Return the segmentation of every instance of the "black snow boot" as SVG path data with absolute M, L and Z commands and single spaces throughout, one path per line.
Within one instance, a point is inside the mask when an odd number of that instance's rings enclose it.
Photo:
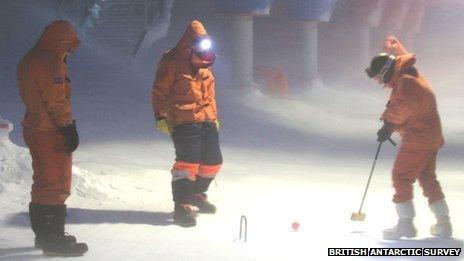
M 40 233 L 40 229 L 45 226 L 41 225 L 41 224 L 45 224 L 46 222 L 44 217 L 46 212 L 44 212 L 45 210 L 43 205 L 35 204 L 30 202 L 29 207 L 29 215 L 30 219 L 31 227 L 36 236 L 35 238 L 35 242 L 34 246 L 37 248 L 42 249 L 43 247 L 43 243 L 42 243 L 44 239 L 39 235 L 43 234 L 44 233 Z M 76 243 L 77 241 L 75 237 L 64 232 L 63 239 L 69 243 Z
M 191 227 L 196 226 L 196 219 L 193 211 L 191 205 L 187 204 L 181 204 L 175 203 L 174 217 L 174 223 L 180 226 L 185 227 Z
M 194 183 L 193 190 L 194 195 L 193 196 L 192 204 L 197 207 L 201 213 L 214 214 L 216 211 L 216 206 L 210 203 L 208 200 L 207 194 L 205 193 L 208 189 L 213 179 L 214 178 L 210 178 L 198 177 Z
M 173 200 L 175 203 L 174 213 L 173 220 L 174 218 L 174 223 L 180 226 L 185 227 L 191 227 L 196 225 L 196 221 L 194 213 L 192 209 L 191 203 L 193 195 L 192 194 L 192 181 L 186 178 L 182 178 L 172 182 L 172 186 Z
M 31 208 L 34 216 L 33 221 L 36 217 L 40 222 L 36 223 L 37 237 L 44 254 L 44 255 L 63 256 L 80 256 L 88 251 L 88 246 L 84 243 L 76 243 L 76 239 L 74 236 L 68 235 L 64 232 L 64 228 L 66 212 L 66 205 L 46 205 L 32 204 Z M 38 218 L 34 215 L 38 213 Z

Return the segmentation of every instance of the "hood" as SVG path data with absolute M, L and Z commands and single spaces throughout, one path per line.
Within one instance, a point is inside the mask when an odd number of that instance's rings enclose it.
M 416 59 L 414 54 L 410 53 L 402 55 L 396 57 L 395 65 L 393 74 L 392 78 L 389 83 L 390 84 L 395 84 L 404 72 L 405 72 L 413 67 L 416 62 Z
M 80 42 L 78 38 L 77 34 L 73 26 L 67 21 L 61 20 L 57 20 L 48 25 L 44 30 L 40 38 L 37 43 L 37 47 L 43 50 L 51 52 L 59 56 L 63 56 L 69 50 L 74 50 L 79 46 Z
M 193 20 L 187 27 L 187 28 L 182 37 L 179 41 L 175 48 L 178 55 L 180 55 L 183 60 L 185 59 L 189 59 L 190 55 L 189 57 L 190 51 L 189 53 L 190 44 L 197 38 L 201 36 L 207 35 L 206 29 L 204 27 L 202 23 L 196 20 Z

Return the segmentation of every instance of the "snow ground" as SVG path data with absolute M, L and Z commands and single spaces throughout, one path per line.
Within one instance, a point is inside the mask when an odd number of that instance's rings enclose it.
M 381 240 L 381 230 L 395 223 L 395 217 L 389 173 L 397 149 L 387 144 L 382 150 L 363 210 L 368 216 L 364 222 L 355 223 L 350 220 L 351 213 L 357 211 L 375 152 L 375 132 L 381 126 L 377 119 L 384 107 L 389 92 L 373 88 L 346 86 L 332 88 L 321 86 L 286 100 L 273 99 L 254 91 L 228 90 L 218 81 L 217 96 L 222 123 L 221 140 L 225 163 L 216 185 L 211 186 L 210 198 L 218 207 L 217 215 L 199 215 L 197 227 L 186 229 L 171 225 L 172 207 L 169 170 L 175 154 L 169 138 L 154 132 L 149 97 L 153 71 L 121 64 L 99 53 L 84 39 L 82 48 L 69 60 L 70 74 L 74 84 L 73 104 L 82 144 L 75 154 L 73 192 L 67 203 L 69 208 L 67 231 L 89 244 L 90 250 L 81 260 L 326 260 L 328 247 L 463 247 L 464 230 L 462 201 L 464 194 L 463 157 L 464 139 L 462 76 L 456 73 L 452 82 L 446 82 L 438 73 L 432 84 L 436 90 L 447 143 L 440 154 L 438 164 L 439 179 L 447 196 L 454 228 L 454 239 L 439 241 L 429 238 L 428 229 L 434 220 L 420 191 L 416 186 L 416 224 L 420 235 L 412 240 L 387 241 Z M 0 150 L 0 260 L 26 260 L 49 259 L 33 248 L 33 234 L 29 227 L 27 210 L 31 181 L 30 157 L 27 150 L 1 138 Z M 54 8 L 36 6 L 30 10 L 14 9 L 7 12 L 8 22 L 20 29 L 8 31 L 0 62 L 2 87 L 0 98 L 0 113 L 16 125 L 10 136 L 16 144 L 22 145 L 20 122 L 24 111 L 15 86 L 15 65 L 36 39 L 42 29 L 54 16 Z M 248 217 L 248 243 L 237 243 L 241 215 Z M 301 224 L 298 232 L 292 232 L 291 223 L 296 221 Z M 455 258 L 442 258 L 446 260 L 463 260 L 462 256 Z M 343 260 L 358 260 L 347 257 Z
M 377 120 L 386 98 L 386 92 L 349 92 L 322 87 L 290 100 L 280 100 L 267 97 L 257 92 L 240 94 L 235 91 L 219 89 L 218 94 L 222 121 L 221 136 L 225 164 L 216 185 L 212 185 L 210 199 L 218 205 L 219 211 L 215 216 L 201 215 L 195 228 L 184 229 L 171 224 L 172 208 L 169 171 L 175 154 L 169 139 L 153 131 L 150 108 L 144 99 L 147 94 L 131 96 L 120 88 L 107 95 L 107 89 L 114 88 L 113 81 L 123 85 L 137 77 L 128 73 L 119 78 L 97 83 L 102 87 L 96 92 L 76 88 L 74 104 L 82 141 L 80 148 L 75 154 L 73 192 L 68 202 L 69 210 L 67 230 L 89 245 L 90 250 L 81 260 L 324 260 L 330 247 L 463 247 L 464 227 L 460 221 L 464 218 L 462 206 L 464 179 L 462 172 L 462 107 L 453 102 L 463 95 L 448 94 L 443 96 L 441 110 L 447 142 L 438 161 L 439 177 L 451 208 L 455 239 L 440 242 L 430 238 L 427 230 L 434 220 L 420 191 L 416 191 L 418 239 L 393 242 L 381 240 L 381 230 L 395 223 L 394 207 L 390 200 L 392 192 L 389 175 L 396 148 L 387 144 L 382 151 L 364 207 L 367 218 L 365 222 L 357 223 L 350 221 L 351 212 L 357 211 L 376 147 L 374 134 L 380 124 Z M 30 158 L 26 149 L 9 144 L 0 148 L 0 199 L 2 207 L 0 214 L 0 260 L 24 260 L 45 259 L 38 250 L 32 248 L 33 234 L 29 227 L 27 212 L 31 180 Z M 12 134 L 20 142 L 20 115 L 22 106 L 19 102 L 0 103 L 2 112 L 8 112 L 16 126 Z M 249 223 L 248 243 L 233 242 L 238 236 L 240 215 L 246 215 Z M 82 75 L 76 74 L 75 86 L 86 86 Z M 290 224 L 297 220 L 301 225 L 299 232 L 292 232 Z
M 172 208 L 169 171 L 174 151 L 168 138 L 161 136 L 155 139 L 139 139 L 84 142 L 76 154 L 73 171 L 74 175 L 73 192 L 68 202 L 69 210 L 67 230 L 89 245 L 90 250 L 81 260 L 311 260 L 324 260 L 330 247 L 463 247 L 464 226 L 459 221 L 464 218 L 464 210 L 460 207 L 463 196 L 464 176 L 454 164 L 439 164 L 439 176 L 451 208 L 451 217 L 454 222 L 454 239 L 442 241 L 432 239 L 428 233 L 433 218 L 420 191 L 416 191 L 417 225 L 420 235 L 413 240 L 385 241 L 381 239 L 381 230 L 395 223 L 394 208 L 390 201 L 391 195 L 389 172 L 394 151 L 388 149 L 381 155 L 363 211 L 367 214 L 366 221 L 358 223 L 350 221 L 350 214 L 357 210 L 372 161 L 373 151 L 356 152 L 356 155 L 328 156 L 325 152 L 307 150 L 304 154 L 292 152 L 287 146 L 279 149 L 240 147 L 232 142 L 223 146 L 225 164 L 217 183 L 212 185 L 209 198 L 220 208 L 216 215 L 199 215 L 197 228 L 184 229 L 171 224 Z M 4 146 L 0 155 L 3 164 L 0 178 L 1 198 L 3 209 L 0 213 L 0 260 L 22 260 L 45 259 L 38 250 L 32 248 L 33 234 L 29 227 L 27 212 L 30 183 L 30 158 L 26 149 L 13 146 Z M 240 215 L 248 217 L 248 243 L 233 242 L 238 236 Z M 249 97 L 262 104 L 263 110 L 271 110 L 274 106 L 265 106 L 273 100 L 255 93 Z M 301 224 L 299 231 L 293 232 L 290 225 L 294 220 Z M 294 101 L 286 101 L 297 106 L 305 106 Z M 91 128 L 102 129 L 108 128 L 103 125 Z M 310 111 L 307 116 L 319 115 Z

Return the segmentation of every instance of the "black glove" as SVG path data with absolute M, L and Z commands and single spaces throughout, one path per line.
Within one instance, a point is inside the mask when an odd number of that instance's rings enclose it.
M 383 126 L 378 130 L 377 135 L 377 141 L 382 143 L 390 139 L 391 136 L 394 131 L 394 124 L 390 123 L 385 121 Z
M 73 121 L 73 123 L 63 127 L 58 128 L 59 130 L 65 137 L 67 145 L 67 152 L 70 153 L 74 152 L 77 148 L 79 144 L 79 138 L 77 130 L 75 121 Z

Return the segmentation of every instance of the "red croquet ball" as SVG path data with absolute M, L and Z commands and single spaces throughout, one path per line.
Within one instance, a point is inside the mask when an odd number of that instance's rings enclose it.
M 297 231 L 299 228 L 300 224 L 297 222 L 293 222 L 291 226 L 292 226 L 293 231 Z

